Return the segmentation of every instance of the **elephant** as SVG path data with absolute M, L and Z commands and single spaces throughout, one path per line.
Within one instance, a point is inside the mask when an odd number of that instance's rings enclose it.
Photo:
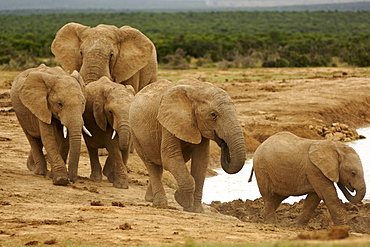
M 190 78 L 173 82 L 163 79 L 148 85 L 136 94 L 130 108 L 129 116 L 134 146 L 138 154 L 147 167 L 149 178 L 149 182 L 145 196 L 145 200 L 152 202 L 152 206 L 167 205 L 168 203 L 161 179 L 164 168 L 170 172 L 177 181 L 178 187 L 174 195 L 177 202 L 185 211 L 200 213 L 204 211 L 201 203 L 202 201 L 203 188 L 207 167 L 209 163 L 209 152 L 210 140 L 215 141 L 221 148 L 221 166 L 227 173 L 232 174 L 239 172 L 242 168 L 246 159 L 246 148 L 243 133 L 237 117 L 236 109 L 232 100 L 224 90 L 208 82 L 204 82 Z M 185 163 L 191 159 L 190 173 Z
M 154 45 L 151 40 L 138 30 L 129 26 L 122 26 L 120 29 L 115 26 L 102 24 L 92 28 L 78 23 L 68 23 L 61 28 L 56 34 L 51 46 L 52 52 L 63 68 L 68 72 L 75 70 L 79 71 L 86 84 L 98 80 L 101 76 L 106 76 L 114 82 L 133 86 L 136 93 L 148 84 L 157 80 L 157 72 L 158 68 L 156 50 Z
M 82 115 L 85 109 L 86 100 L 85 95 L 85 85 L 83 80 L 79 73 L 75 71 L 70 75 L 65 72 L 61 67 L 55 67 L 51 68 L 43 64 L 35 68 L 31 68 L 19 74 L 12 83 L 11 92 L 11 101 L 15 112 L 21 126 L 31 146 L 31 150 L 27 162 L 28 169 L 39 175 L 47 175 L 47 164 L 42 149 L 45 148 L 51 167 L 51 176 L 54 185 L 67 185 L 69 181 L 76 182 L 77 176 L 78 165 L 80 154 L 82 130 L 84 128 Z M 66 161 L 69 154 L 68 172 L 66 166 Z
M 346 223 L 346 213 L 341 201 L 338 196 L 334 183 L 336 183 L 345 196 L 350 202 L 355 203 L 360 202 L 364 197 L 366 193 L 366 185 L 364 179 L 364 174 L 361 161 L 357 153 L 350 147 L 338 141 L 328 140 L 317 140 L 302 138 L 295 135 L 287 131 L 283 131 L 271 136 L 260 145 L 254 153 L 252 175 L 254 170 L 259 190 L 262 196 L 264 203 L 264 208 L 263 217 L 266 223 L 277 223 L 275 212 L 284 199 L 290 196 L 308 195 L 305 199 L 301 214 L 298 218 L 297 225 L 302 226 L 307 225 L 312 214 L 322 199 L 328 209 L 335 225 L 342 225 Z M 354 196 L 349 191 L 356 192 Z
M 127 168 L 126 166 L 129 154 L 131 141 L 131 132 L 129 124 L 129 108 L 135 93 L 133 87 L 129 85 L 123 85 L 112 82 L 108 77 L 104 76 L 97 80 L 86 85 L 87 99 L 86 108 L 83 117 L 86 126 L 93 136 L 83 134 L 90 158 L 91 168 L 91 173 L 90 178 L 93 180 L 102 181 L 102 171 L 98 155 L 98 148 L 106 148 L 109 154 L 104 167 L 104 173 L 113 184 L 114 187 L 121 188 L 128 188 Z

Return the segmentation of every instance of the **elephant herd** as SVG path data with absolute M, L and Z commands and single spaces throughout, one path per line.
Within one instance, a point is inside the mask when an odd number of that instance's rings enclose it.
M 164 168 L 172 173 L 178 184 L 174 197 L 186 212 L 203 212 L 202 201 L 203 186 L 209 161 L 210 140 L 214 141 L 221 147 L 221 166 L 229 174 L 240 172 L 245 162 L 246 156 L 245 142 L 233 101 L 225 91 L 210 83 L 189 78 L 173 82 L 165 79 L 157 80 L 158 69 L 155 46 L 145 35 L 138 30 L 128 26 L 117 27 L 109 25 L 99 25 L 93 28 L 75 23 L 68 23 L 57 32 L 51 47 L 53 53 L 62 66 L 50 67 L 44 65 L 26 70 L 17 76 L 12 84 L 11 99 L 17 118 L 32 148 L 26 162 L 29 170 L 37 174 L 46 176 L 48 172 L 43 149 L 45 149 L 51 169 L 50 174 L 54 185 L 66 185 L 77 180 L 82 135 L 89 153 L 91 169 L 90 179 L 101 182 L 103 173 L 116 188 L 128 188 L 127 162 L 132 145 L 146 166 L 149 174 L 149 181 L 145 198 L 155 206 L 168 204 L 161 179 Z M 270 137 L 256 150 L 251 178 L 254 173 L 265 204 L 264 215 L 266 222 L 276 222 L 275 212 L 282 200 L 290 196 L 308 194 L 298 223 L 304 225 L 308 223 L 310 216 L 322 199 L 326 204 L 335 224 L 345 224 L 345 213 L 334 187 L 335 182 L 350 202 L 362 201 L 366 191 L 361 161 L 355 151 L 346 145 L 335 141 L 319 141 L 304 139 L 287 132 L 283 132 Z M 102 169 L 98 155 L 98 148 L 107 148 L 108 156 Z M 186 164 L 191 159 L 190 172 Z M 357 194 L 352 196 L 348 190 Z

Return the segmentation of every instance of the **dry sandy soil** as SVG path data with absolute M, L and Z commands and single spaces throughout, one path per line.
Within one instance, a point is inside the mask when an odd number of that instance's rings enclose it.
M 74 184 L 62 187 L 52 185 L 51 179 L 32 174 L 26 167 L 26 161 L 29 150 L 29 145 L 12 110 L 9 100 L 9 90 L 12 79 L 20 72 L 0 72 L 1 95 L 0 104 L 1 109 L 0 120 L 0 246 L 43 245 L 68 246 L 79 243 L 83 246 L 146 245 L 157 245 L 195 243 L 274 243 L 284 241 L 299 241 L 319 243 L 370 244 L 370 202 L 365 202 L 354 205 L 346 203 L 349 228 L 334 228 L 325 206 L 321 203 L 307 229 L 294 227 L 294 222 L 299 212 L 302 202 L 293 205 L 283 204 L 278 210 L 279 223 L 275 225 L 262 224 L 260 215 L 263 204 L 261 199 L 250 201 L 237 200 L 229 203 L 214 202 L 210 205 L 204 205 L 206 213 L 202 214 L 183 212 L 173 198 L 175 184 L 171 175 L 166 173 L 164 178 L 169 199 L 169 206 L 165 208 L 153 208 L 144 198 L 148 177 L 144 166 L 136 154 L 132 154 L 129 161 L 130 176 L 131 180 L 129 189 L 115 189 L 105 178 L 103 182 L 93 182 L 88 179 L 90 171 L 87 152 L 84 146 L 81 155 L 79 173 L 79 180 Z M 287 130 L 303 137 L 318 139 L 323 138 L 319 133 L 324 127 L 337 123 L 345 124 L 351 129 L 370 124 L 370 71 L 366 69 L 336 68 L 304 69 L 272 69 L 216 70 L 160 71 L 159 77 L 174 80 L 185 77 L 194 77 L 216 83 L 228 92 L 235 102 L 245 136 L 248 153 L 252 154 L 256 147 L 269 136 L 281 130 Z M 212 167 L 218 166 L 219 148 L 212 146 Z M 107 157 L 102 155 L 102 161 Z

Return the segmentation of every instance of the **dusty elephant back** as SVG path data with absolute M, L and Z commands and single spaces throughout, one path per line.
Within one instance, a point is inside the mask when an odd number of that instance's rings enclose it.
M 269 183 L 272 191 L 282 195 L 285 195 L 285 191 L 290 191 L 286 196 L 301 194 L 301 188 L 298 188 L 301 181 L 305 180 L 305 170 L 310 159 L 306 159 L 311 143 L 317 140 L 310 140 L 299 137 L 289 132 L 280 132 L 270 137 L 259 146 L 256 151 L 253 158 L 253 168 L 257 179 L 257 183 Z M 304 175 L 299 175 L 297 171 L 298 171 Z

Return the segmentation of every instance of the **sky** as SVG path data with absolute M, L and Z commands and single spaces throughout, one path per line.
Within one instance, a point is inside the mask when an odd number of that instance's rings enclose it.
M 0 10 L 31 9 L 58 9 L 62 8 L 75 9 L 134 9 L 190 9 L 192 8 L 197 9 L 211 7 L 209 8 L 226 7 L 264 7 L 279 6 L 300 5 L 319 4 L 338 3 L 361 2 L 370 2 L 370 0 L 292 0 L 0 0 Z

